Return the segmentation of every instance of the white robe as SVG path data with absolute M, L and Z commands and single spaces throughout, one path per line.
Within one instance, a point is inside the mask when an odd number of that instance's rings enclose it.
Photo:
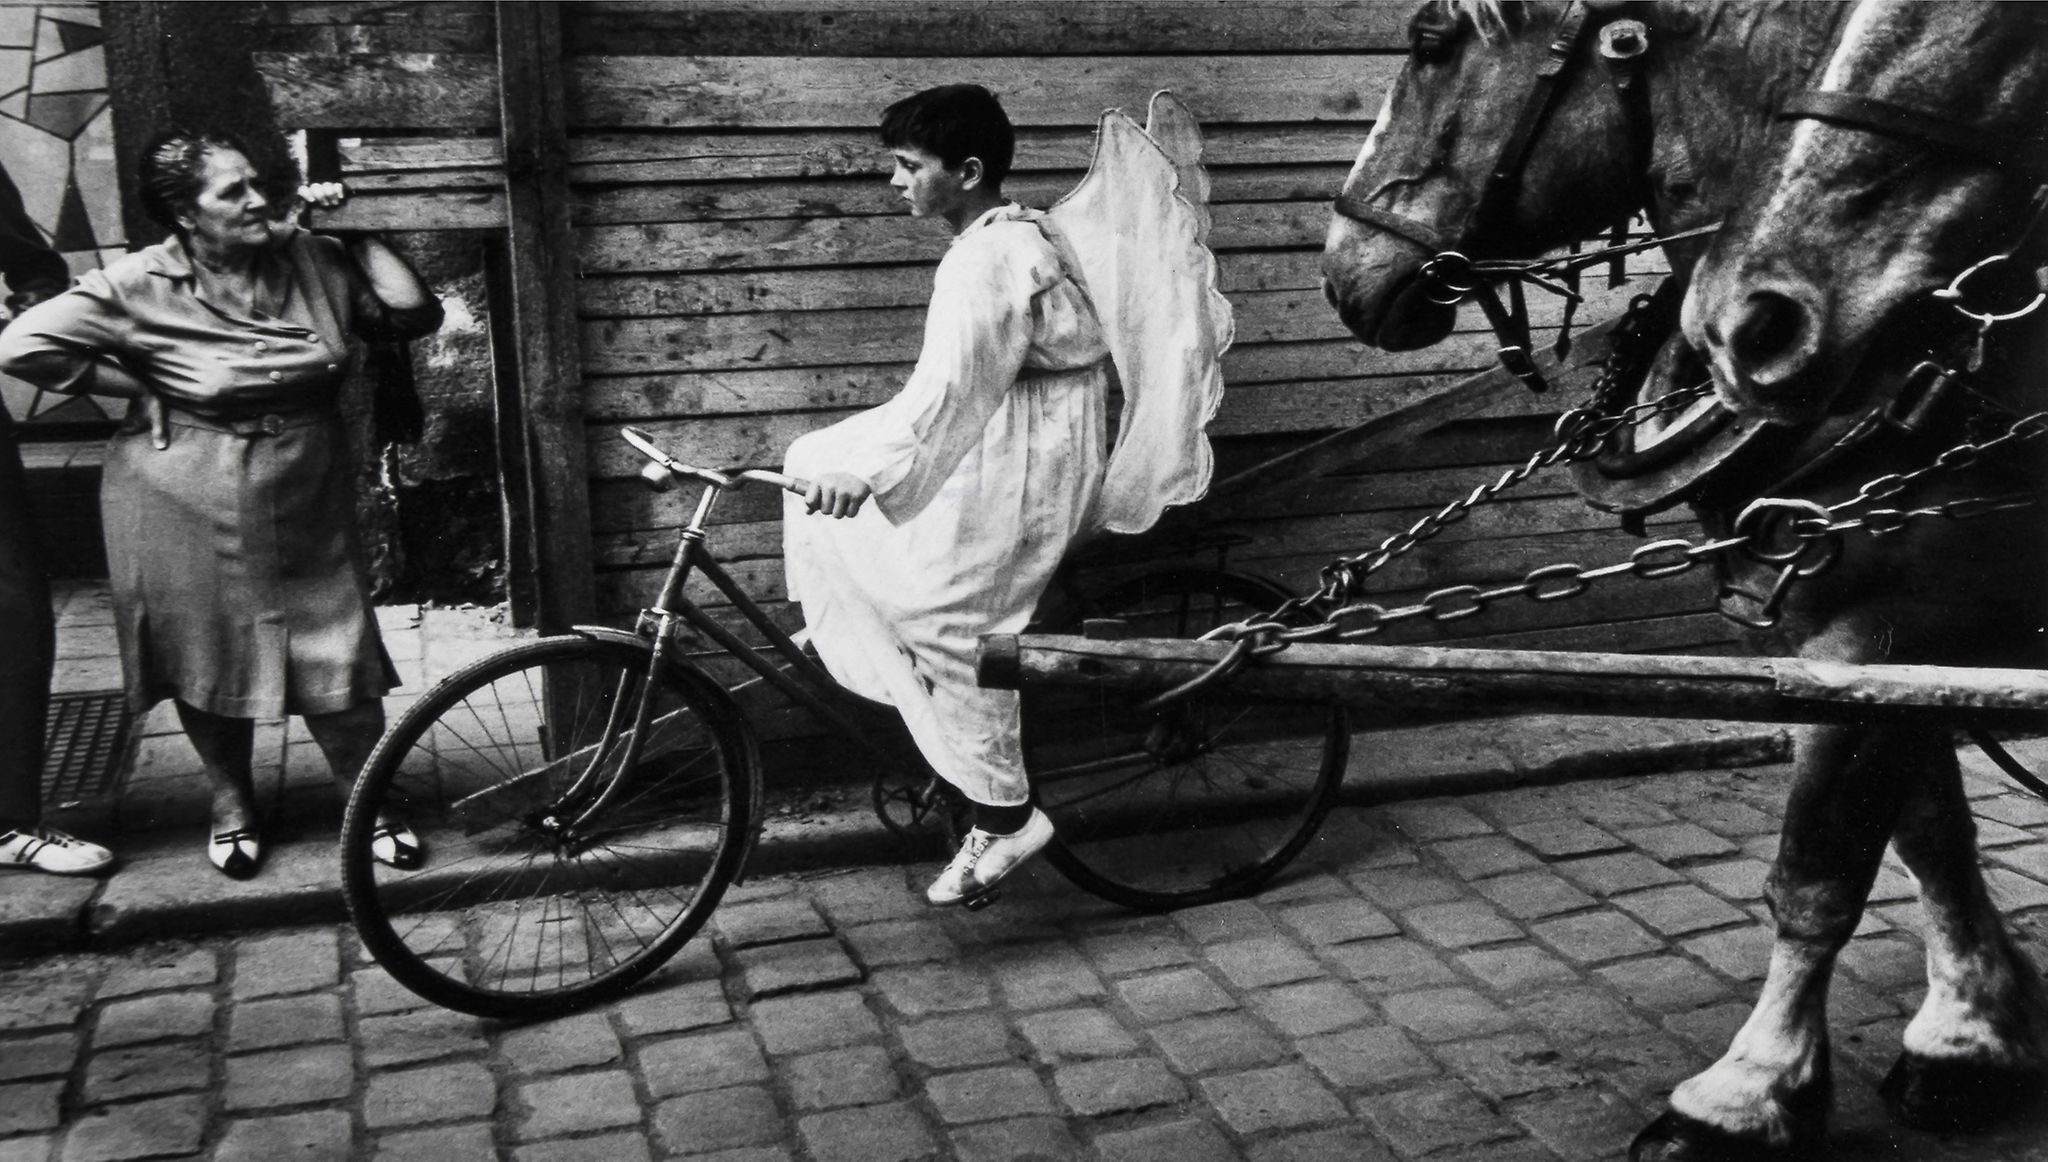
M 789 596 L 801 603 L 810 637 L 834 678 L 859 694 L 897 707 L 929 764 L 976 802 L 1014 806 L 1029 797 L 1020 746 L 1017 693 L 977 687 L 973 668 L 980 635 L 1021 632 L 1070 543 L 1085 530 L 1104 473 L 1109 351 L 1093 310 L 1037 224 L 1042 212 L 1008 204 L 983 215 L 957 236 L 938 269 L 919 362 L 901 392 L 890 401 L 793 442 L 786 469 L 797 477 L 844 471 L 869 482 L 875 493 L 856 517 L 840 520 L 809 514 L 794 496 L 785 500 L 785 559 Z

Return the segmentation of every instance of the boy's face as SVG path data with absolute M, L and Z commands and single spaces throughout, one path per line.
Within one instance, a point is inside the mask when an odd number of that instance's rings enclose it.
M 948 170 L 937 155 L 916 146 L 904 145 L 892 150 L 894 167 L 890 181 L 892 187 L 902 192 L 914 217 L 937 217 L 951 219 L 952 213 L 965 203 L 972 182 L 968 175 L 969 163 L 963 163 L 962 169 Z

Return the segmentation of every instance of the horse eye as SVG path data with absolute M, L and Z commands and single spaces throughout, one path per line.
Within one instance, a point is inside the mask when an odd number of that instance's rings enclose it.
M 1412 54 L 1417 61 L 1428 63 L 1439 63 L 1448 58 L 1463 29 L 1463 18 L 1453 5 L 1442 0 L 1432 0 L 1420 8 L 1412 19 L 1409 28 Z

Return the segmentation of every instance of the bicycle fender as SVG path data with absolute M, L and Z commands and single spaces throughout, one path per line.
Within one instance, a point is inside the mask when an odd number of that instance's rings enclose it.
M 685 659 L 670 657 L 668 668 L 693 685 L 705 696 L 708 711 L 717 715 L 741 737 L 745 753 L 742 758 L 749 773 L 745 793 L 748 806 L 747 824 L 742 830 L 743 844 L 733 883 L 743 883 L 756 845 L 765 829 L 764 779 L 757 736 L 750 718 L 725 688 L 698 665 Z M 610 640 L 642 648 L 649 646 L 648 639 L 632 632 L 601 625 L 573 625 L 568 632 L 598 640 Z

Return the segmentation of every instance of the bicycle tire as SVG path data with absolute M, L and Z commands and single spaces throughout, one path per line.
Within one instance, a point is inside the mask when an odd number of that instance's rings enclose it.
M 1157 713 L 1140 714 L 1136 697 L 1124 691 L 1042 687 L 1024 693 L 1024 742 L 1036 800 L 1056 824 L 1048 859 L 1075 884 L 1114 903 L 1141 910 L 1166 910 L 1243 896 L 1257 890 L 1303 852 L 1337 801 L 1349 755 L 1349 722 L 1342 708 L 1249 702 L 1223 693 L 1198 695 Z M 1187 637 L 1277 606 L 1289 594 L 1269 581 L 1216 569 L 1184 568 L 1149 574 L 1119 586 L 1093 604 L 1096 615 L 1122 618 L 1131 637 Z
M 654 972 L 698 931 L 741 868 L 761 771 L 753 731 L 726 691 L 694 666 L 673 662 L 661 677 L 646 745 L 632 771 L 620 770 L 633 721 L 612 711 L 635 704 L 650 667 L 651 647 L 639 639 L 572 634 L 522 642 L 469 665 L 438 684 L 398 718 L 371 755 L 350 796 L 340 843 L 344 895 L 363 946 L 400 984 L 435 1004 L 483 1017 L 538 1019 L 614 999 Z M 381 812 L 405 820 L 422 842 L 425 857 L 416 868 L 398 869 L 375 861 L 370 844 Z

